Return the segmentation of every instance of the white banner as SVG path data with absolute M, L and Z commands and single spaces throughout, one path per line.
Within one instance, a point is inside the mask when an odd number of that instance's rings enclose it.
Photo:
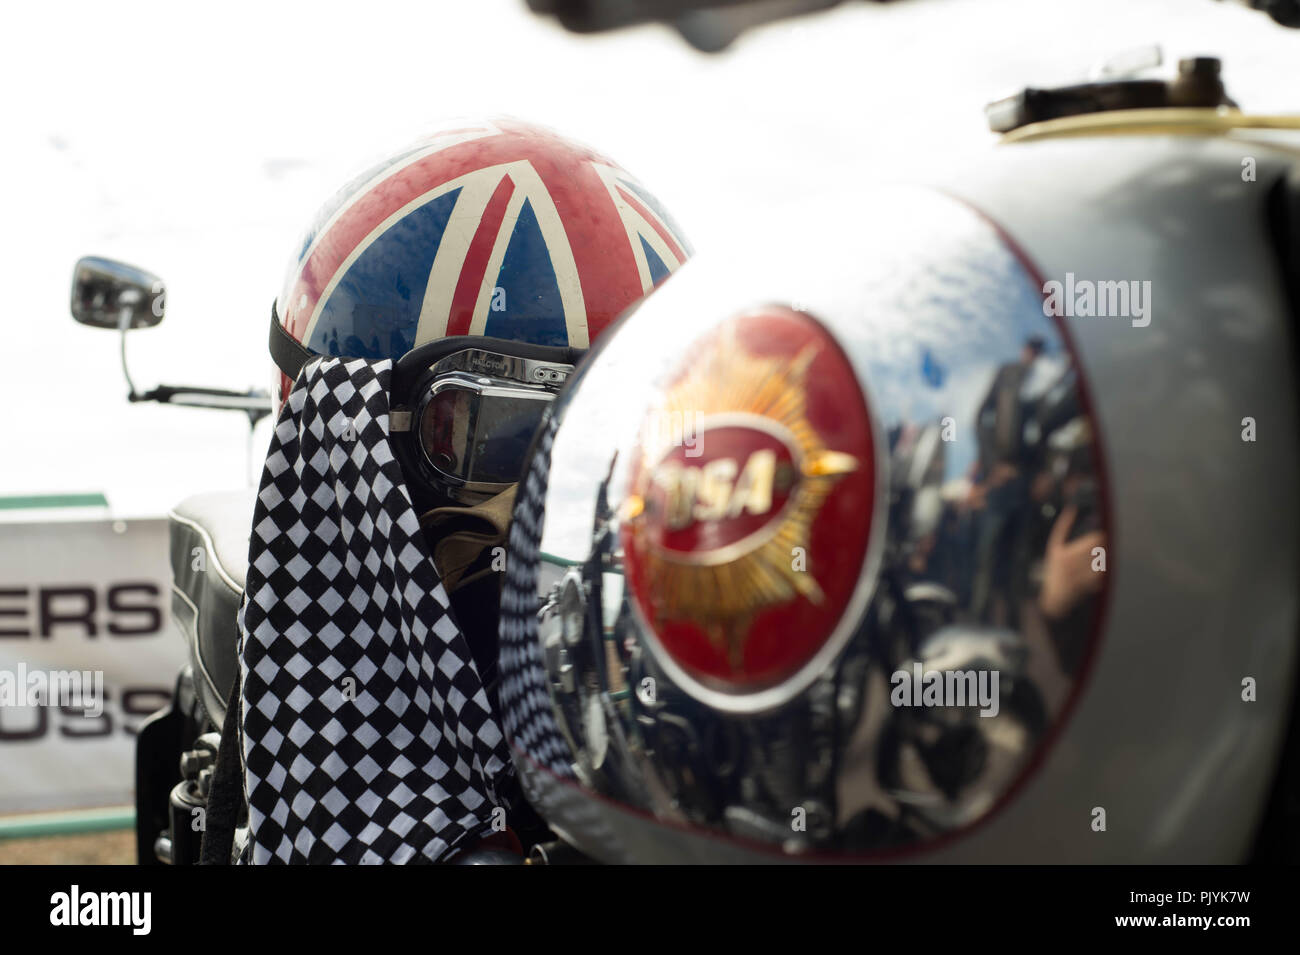
M 188 650 L 171 623 L 167 520 L 155 518 L 129 521 L 106 519 L 0 523 L 0 813 L 133 804 L 135 732 L 142 721 L 168 702 Z M 83 708 L 47 698 L 39 706 L 16 685 L 21 674 L 30 689 L 46 674 L 85 672 L 102 681 L 102 705 L 83 712 Z

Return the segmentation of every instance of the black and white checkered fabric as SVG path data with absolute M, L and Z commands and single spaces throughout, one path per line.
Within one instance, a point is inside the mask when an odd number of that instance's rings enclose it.
M 546 685 L 547 678 L 538 637 L 538 560 L 552 445 L 558 428 L 558 417 L 547 415 L 528 470 L 519 488 L 510 533 L 499 621 L 500 685 L 498 691 L 504 727 L 511 744 L 531 760 L 563 778 L 574 778 L 571 752 L 557 725 Z
M 279 417 L 262 478 L 254 518 L 245 600 L 240 616 L 241 725 L 253 862 L 370 863 L 436 860 L 492 830 L 494 808 L 511 772 L 508 752 L 463 634 L 456 623 L 389 441 L 390 361 L 323 359 L 307 364 Z

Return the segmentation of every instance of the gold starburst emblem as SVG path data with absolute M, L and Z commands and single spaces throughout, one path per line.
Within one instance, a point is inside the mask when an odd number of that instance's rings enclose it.
M 655 604 L 647 610 L 656 621 L 691 620 L 725 653 L 732 671 L 740 671 L 749 628 L 756 614 L 800 597 L 819 605 L 824 597 L 808 559 L 810 529 L 837 479 L 859 467 L 855 457 L 828 448 L 807 416 L 806 376 L 821 346 L 811 343 L 792 356 L 763 356 L 750 353 L 737 341 L 732 331 L 707 350 L 665 394 L 642 428 L 638 466 L 621 512 Z M 735 438 L 726 445 L 732 456 L 709 454 L 709 433 L 724 427 L 752 434 L 750 453 L 736 453 Z M 704 524 L 708 533 L 696 533 L 691 549 L 664 546 L 665 532 L 699 531 Z M 683 441 L 696 440 L 701 455 L 694 460 L 680 452 Z M 725 531 L 743 521 L 748 531 L 738 537 Z

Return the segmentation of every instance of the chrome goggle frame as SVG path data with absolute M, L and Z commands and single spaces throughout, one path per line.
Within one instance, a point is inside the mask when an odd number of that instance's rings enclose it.
M 582 351 L 466 336 L 439 340 L 417 348 L 401 359 L 395 371 L 390 429 L 393 433 L 409 432 L 410 440 L 396 441 L 409 468 L 442 497 L 463 505 L 476 504 L 514 484 L 543 412 L 573 372 Z

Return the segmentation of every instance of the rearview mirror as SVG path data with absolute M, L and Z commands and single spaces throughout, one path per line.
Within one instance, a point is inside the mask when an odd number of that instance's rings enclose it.
M 95 327 L 129 329 L 155 326 L 163 319 L 165 306 L 165 285 L 159 278 L 151 273 L 114 260 L 96 257 L 84 257 L 78 261 L 74 269 L 70 307 L 73 318 L 79 323 Z

